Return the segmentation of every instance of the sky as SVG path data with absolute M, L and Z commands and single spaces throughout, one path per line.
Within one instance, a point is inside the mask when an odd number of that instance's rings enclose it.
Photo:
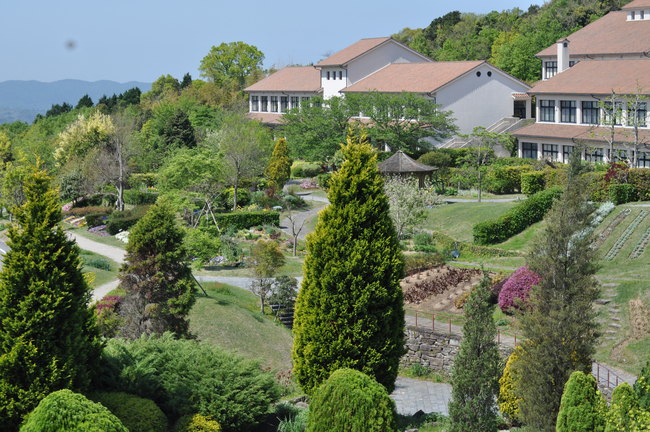
M 541 4 L 542 0 L 458 0 L 454 1 L 426 0 L 323 0 L 319 1 L 305 0 L 179 0 L 4 0 L 0 6 L 0 80 L 36 80 L 49 82 L 64 79 L 131 81 L 152 82 L 164 73 L 180 78 L 187 72 L 198 79 L 200 61 L 212 47 L 224 42 L 241 41 L 258 47 L 265 55 L 264 67 L 280 67 L 290 64 L 307 64 L 319 61 L 324 54 L 338 51 L 362 38 L 389 36 L 405 27 L 418 28 L 427 26 L 432 20 L 453 10 L 480 13 L 517 7 L 525 10 L 532 4 Z

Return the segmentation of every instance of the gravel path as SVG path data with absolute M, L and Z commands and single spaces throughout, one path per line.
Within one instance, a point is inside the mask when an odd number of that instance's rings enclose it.
M 111 259 L 119 264 L 123 264 L 124 262 L 125 250 L 120 248 L 95 241 L 89 239 L 74 232 L 69 231 L 65 234 L 71 239 L 74 239 L 79 247 L 79 248 L 100 254 Z

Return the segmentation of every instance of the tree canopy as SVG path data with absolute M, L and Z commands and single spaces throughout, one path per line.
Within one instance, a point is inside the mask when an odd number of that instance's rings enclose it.
M 209 52 L 201 61 L 199 68 L 201 75 L 216 83 L 224 85 L 232 85 L 241 90 L 244 86 L 247 77 L 257 71 L 261 68 L 264 57 L 263 53 L 256 47 L 240 41 L 235 42 L 223 43 L 212 47 Z

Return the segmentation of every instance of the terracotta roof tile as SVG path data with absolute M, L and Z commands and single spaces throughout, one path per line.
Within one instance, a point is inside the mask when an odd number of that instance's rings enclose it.
M 650 59 L 631 59 L 629 60 L 602 60 L 582 61 L 565 71 L 556 75 L 550 79 L 538 82 L 528 93 L 533 94 L 593 94 L 604 95 L 609 94 L 613 91 L 618 94 L 636 94 L 639 88 L 646 94 L 650 94 Z
M 461 61 L 457 62 L 437 62 L 415 63 L 394 63 L 383 68 L 341 91 L 346 92 L 358 92 L 377 91 L 389 93 L 407 92 L 426 93 L 434 91 L 446 84 L 484 63 L 484 61 Z
M 543 138 L 558 139 L 578 142 L 582 141 L 589 142 L 606 143 L 603 137 L 609 134 L 607 127 L 570 125 L 564 124 L 535 123 L 530 125 L 523 127 L 511 133 L 513 135 L 523 141 L 527 138 Z M 616 128 L 615 142 L 633 142 L 632 130 L 628 128 Z M 640 142 L 650 142 L 650 130 L 646 129 L 639 129 L 640 137 Z
M 278 71 L 248 87 L 243 91 L 285 91 L 308 92 L 319 92 L 321 88 L 320 71 L 312 66 L 305 66 L 303 67 L 286 67 Z
M 621 9 L 624 10 L 639 8 L 646 7 L 650 7 L 650 0 L 633 0 L 633 1 L 623 6 Z
M 566 37 L 570 41 L 569 48 L 569 55 L 575 55 L 624 54 L 649 52 L 650 48 L 650 20 L 627 21 L 627 12 L 623 11 L 610 12 L 610 13 Z M 557 52 L 556 45 L 552 45 L 538 53 L 537 56 L 555 56 Z
M 380 38 L 372 38 L 362 39 L 355 43 L 337 52 L 316 64 L 316 66 L 337 66 L 346 64 L 357 57 L 374 48 L 389 40 L 389 37 L 382 37 Z

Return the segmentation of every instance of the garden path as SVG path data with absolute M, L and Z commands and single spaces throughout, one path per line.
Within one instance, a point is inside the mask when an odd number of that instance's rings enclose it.
M 448 415 L 448 404 L 451 397 L 451 385 L 447 383 L 439 383 L 402 377 L 398 377 L 395 385 L 395 389 L 390 397 L 395 401 L 397 412 L 403 415 L 412 415 L 419 411 L 426 413 L 431 413 L 433 412 Z
M 306 225 L 306 221 L 317 215 L 324 206 L 317 205 L 315 208 L 305 211 L 294 212 L 295 219 L 294 220 L 295 227 L 298 228 L 303 224 L 303 227 L 298 236 L 298 240 L 304 240 L 306 236 L 310 231 L 308 226 Z M 280 229 L 292 238 L 292 224 L 288 217 L 284 217 L 280 223 Z M 298 194 L 306 201 L 310 201 L 329 204 L 328 198 L 310 195 Z

